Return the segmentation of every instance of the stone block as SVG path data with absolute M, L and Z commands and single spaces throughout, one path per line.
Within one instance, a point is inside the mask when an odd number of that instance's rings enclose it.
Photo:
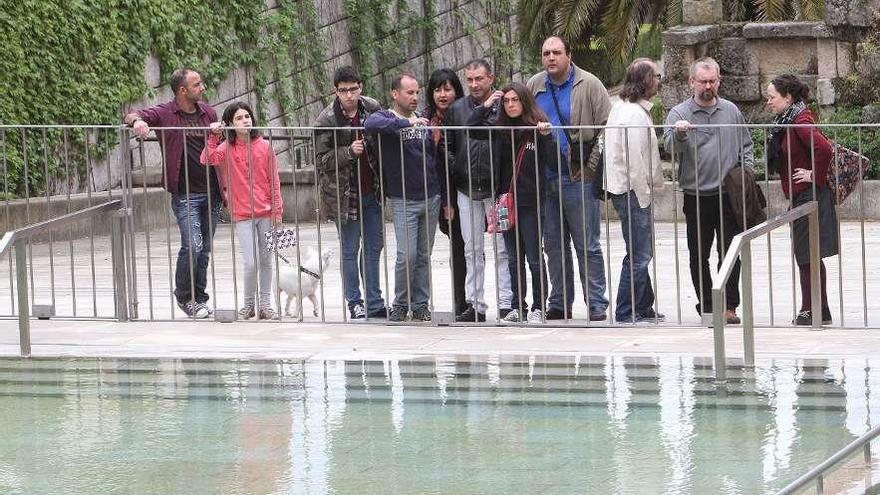
M 723 74 L 739 76 L 753 75 L 758 73 L 759 67 L 757 58 L 754 52 L 750 49 L 748 41 L 744 38 L 725 38 L 718 42 L 716 50 L 716 58 L 721 68 Z
M 756 101 L 761 99 L 760 79 L 758 75 L 739 76 L 725 75 L 722 79 L 719 91 L 721 96 L 732 101 L 739 102 L 743 102 Z
M 686 46 L 699 44 L 714 40 L 718 38 L 721 29 L 716 25 L 705 25 L 701 26 L 676 26 L 667 30 L 662 33 L 662 42 L 664 46 Z
M 743 37 L 743 28 L 747 22 L 728 22 L 719 25 L 721 38 L 736 38 Z
M 662 61 L 664 68 L 664 79 L 671 80 L 687 81 L 689 74 L 689 66 L 696 60 L 693 47 L 672 45 L 674 46 L 664 46 Z
M 880 11 L 880 0 L 825 0 L 825 22 L 830 26 L 843 27 L 871 28 L 874 14 Z
M 760 74 L 776 74 L 793 73 L 797 74 L 810 73 L 815 74 L 816 48 L 816 43 L 793 43 L 789 41 L 780 39 L 754 39 L 749 43 L 758 60 Z
M 782 38 L 786 39 L 797 38 L 830 38 L 833 36 L 830 29 L 823 22 L 800 22 L 786 21 L 784 22 L 771 22 L 749 23 L 743 27 L 743 36 L 752 39 L 765 39 Z
M 831 79 L 823 78 L 818 78 L 816 88 L 816 99 L 819 105 L 825 106 L 834 104 L 836 100 L 836 94 Z
M 723 2 L 720 0 L 682 0 L 683 24 L 691 26 L 717 24 L 723 22 Z
M 854 58 L 854 49 L 855 45 L 852 43 L 838 41 L 836 54 L 837 58 L 837 72 L 839 76 L 844 76 L 850 73 L 854 70 L 853 62 Z
M 690 86 L 685 82 L 664 82 L 660 90 L 660 95 L 665 108 L 669 109 L 694 95 Z
M 831 78 L 838 77 L 837 56 L 837 43 L 832 39 L 819 39 L 817 42 L 817 73 L 820 78 Z
M 857 49 L 858 57 L 857 68 L 860 73 L 880 73 L 880 52 L 877 52 L 873 46 L 870 51 L 864 49 L 862 44 L 859 44 Z

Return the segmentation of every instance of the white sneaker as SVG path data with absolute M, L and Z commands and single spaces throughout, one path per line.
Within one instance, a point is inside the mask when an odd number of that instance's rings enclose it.
M 180 308 L 188 317 L 196 319 L 204 319 L 210 316 L 207 306 L 200 303 L 196 303 L 192 301 L 189 301 L 185 303 L 177 303 Z
M 529 324 L 542 324 L 544 319 L 544 315 L 542 311 L 538 309 L 530 311 L 527 318 Z
M 516 323 L 522 321 L 520 311 L 517 309 L 512 309 L 505 317 L 501 319 L 501 321 L 511 323 Z

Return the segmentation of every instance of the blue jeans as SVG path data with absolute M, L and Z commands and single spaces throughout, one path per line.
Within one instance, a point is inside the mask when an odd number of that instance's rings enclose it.
M 652 255 L 651 206 L 641 208 L 635 193 L 610 196 L 621 223 L 622 234 L 628 250 L 622 261 L 615 316 L 618 321 L 623 323 L 637 321 L 641 318 L 651 315 L 655 298 L 649 272 L 649 266 Z M 633 315 L 632 295 L 635 302 L 635 315 Z
M 342 246 L 342 272 L 344 287 L 344 293 L 350 309 L 364 302 L 361 296 L 360 280 L 363 276 L 366 299 L 366 308 L 369 313 L 385 310 L 385 306 L 380 287 L 380 257 L 383 246 L 383 232 L 384 224 L 381 207 L 374 193 L 367 193 L 361 197 L 361 220 L 336 223 Z M 363 250 L 361 253 L 361 228 L 363 224 Z
M 566 303 L 566 310 L 570 310 L 574 296 L 573 266 L 570 244 L 573 243 L 578 260 L 580 278 L 583 292 L 591 313 L 605 312 L 609 303 L 605 295 L 606 287 L 603 256 L 599 239 L 600 227 L 599 201 L 594 197 L 593 182 L 571 182 L 567 176 L 556 179 L 547 180 L 544 214 L 543 235 L 551 287 L 547 308 L 561 310 Z M 563 278 L 565 278 L 565 296 L 563 296 Z M 562 216 L 560 219 L 560 200 L 561 198 Z
M 198 303 L 205 303 L 210 298 L 206 292 L 207 282 L 207 270 L 211 252 L 212 236 L 215 231 L 222 204 L 219 194 L 212 192 L 210 198 L 207 193 L 190 193 L 188 197 L 183 194 L 172 194 L 171 207 L 176 218 L 181 237 L 181 246 L 178 252 L 175 274 L 175 295 L 178 303 L 184 304 L 193 300 Z M 191 257 L 194 265 L 190 266 Z
M 531 275 L 532 301 L 531 309 L 545 311 L 545 306 L 544 302 L 547 289 L 546 267 L 541 249 L 541 242 L 538 230 L 538 221 L 537 206 L 526 206 L 518 205 L 516 224 L 514 228 L 503 233 L 508 255 L 508 268 L 510 273 L 512 296 L 512 308 L 527 312 L 529 308 L 526 302 L 527 285 L 526 267 Z
M 394 307 L 415 310 L 427 308 L 429 301 L 430 256 L 432 249 L 439 216 L 440 199 L 438 195 L 424 200 L 408 200 L 400 198 L 389 198 L 388 203 L 394 212 L 392 216 L 396 239 L 395 290 Z

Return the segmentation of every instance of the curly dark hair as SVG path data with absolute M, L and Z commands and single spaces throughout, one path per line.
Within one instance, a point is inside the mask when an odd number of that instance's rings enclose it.
M 810 97 L 810 89 L 795 76 L 791 74 L 784 74 L 774 78 L 771 83 L 779 94 L 783 96 L 791 95 L 793 103 L 804 102 L 808 101 Z
M 222 116 L 223 126 L 232 127 L 233 117 L 238 110 L 243 109 L 250 115 L 252 126 L 256 121 L 254 114 L 250 106 L 246 102 L 240 101 L 232 103 L 225 108 Z M 230 129 L 226 132 L 229 143 L 234 143 L 236 139 L 237 135 L 235 131 Z M 252 140 L 259 135 L 258 129 L 250 129 L 250 139 Z

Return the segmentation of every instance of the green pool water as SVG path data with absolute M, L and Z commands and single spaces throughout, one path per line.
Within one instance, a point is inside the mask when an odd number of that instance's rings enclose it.
M 869 429 L 880 420 L 880 401 L 872 393 L 880 387 L 880 368 L 865 360 L 843 362 L 763 361 L 753 370 L 733 369 L 726 391 L 713 386 L 711 363 L 689 358 L 454 356 L 388 361 L 235 361 L 115 359 L 0 359 L 0 494 L 423 494 L 521 493 L 672 494 L 771 494 Z

